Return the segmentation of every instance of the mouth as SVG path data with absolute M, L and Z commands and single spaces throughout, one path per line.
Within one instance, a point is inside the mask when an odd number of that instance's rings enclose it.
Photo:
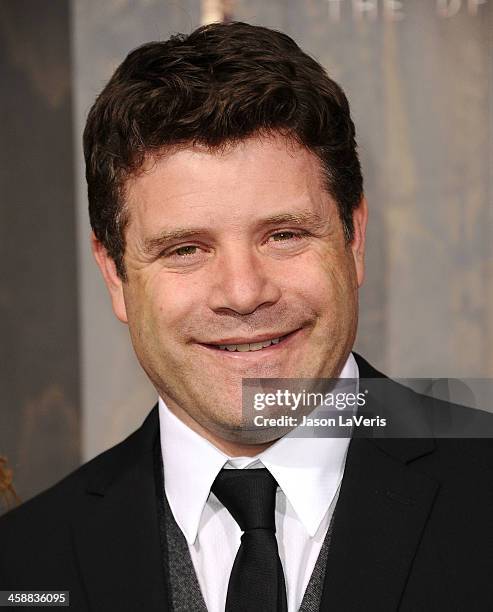
M 214 351 L 223 352 L 227 354 L 231 354 L 259 352 L 270 352 L 286 342 L 294 336 L 300 329 L 280 335 L 272 335 L 250 339 L 233 339 L 223 340 L 212 343 L 199 343 L 203 346 Z

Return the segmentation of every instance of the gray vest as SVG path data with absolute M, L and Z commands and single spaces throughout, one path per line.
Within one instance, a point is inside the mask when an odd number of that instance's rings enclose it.
M 207 610 L 193 565 L 186 540 L 175 520 L 166 498 L 164 504 L 164 512 L 166 539 L 168 558 L 169 585 L 171 592 L 171 600 L 173 612 L 207 612 Z M 302 601 L 299 612 L 319 612 L 325 574 L 326 565 L 333 520 L 330 525 Z

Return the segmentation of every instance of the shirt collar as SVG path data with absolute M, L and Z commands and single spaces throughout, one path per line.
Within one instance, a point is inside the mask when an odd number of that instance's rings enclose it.
M 215 478 L 223 467 L 247 468 L 257 466 L 259 461 L 272 473 L 309 535 L 314 536 L 338 489 L 343 473 L 350 438 L 317 438 L 295 437 L 295 430 L 289 433 L 257 456 L 231 458 L 186 425 L 171 412 L 163 400 L 159 398 L 160 433 L 166 495 L 175 519 L 190 545 L 196 538 L 202 513 Z M 351 352 L 339 377 L 356 379 L 360 376 L 354 357 Z

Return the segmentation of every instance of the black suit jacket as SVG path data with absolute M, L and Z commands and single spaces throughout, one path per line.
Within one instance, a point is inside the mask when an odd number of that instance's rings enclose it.
M 322 601 L 321 610 L 341 612 L 493 611 L 493 447 L 491 439 L 372 439 L 356 438 L 351 441 L 334 520 Z M 83 612 L 133 611 L 164 612 L 169 609 L 166 573 L 166 555 L 162 555 L 152 451 L 160 428 L 156 406 L 139 430 L 118 445 L 89 462 L 49 490 L 0 518 L 0 590 L 70 590 L 71 610 Z M 418 412 L 427 406 L 427 399 L 401 387 L 402 405 L 413 406 Z M 384 377 L 356 354 L 361 378 Z

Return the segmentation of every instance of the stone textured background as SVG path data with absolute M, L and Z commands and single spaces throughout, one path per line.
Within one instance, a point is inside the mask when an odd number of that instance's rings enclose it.
M 361 317 L 356 349 L 388 375 L 407 377 L 493 377 L 493 317 L 492 96 L 493 2 L 412 0 L 399 2 L 334 0 L 185 0 L 50 0 L 50 12 L 35 0 L 3 0 L 0 7 L 1 168 L 0 240 L 2 348 L 0 422 L 0 455 L 8 455 L 20 495 L 25 499 L 59 479 L 78 465 L 120 440 L 137 427 L 155 402 L 155 394 L 135 360 L 126 328 L 114 320 L 107 295 L 89 252 L 87 208 L 80 141 L 87 109 L 127 51 L 148 40 L 163 39 L 176 31 L 191 32 L 205 16 L 226 13 L 232 18 L 277 28 L 293 36 L 303 49 L 318 59 L 347 92 L 356 124 L 370 210 L 367 281 L 361 293 Z
M 19 493 L 23 499 L 49 486 L 79 465 L 81 458 L 80 415 L 80 353 L 79 348 L 77 255 L 76 250 L 73 115 L 71 77 L 71 45 L 69 4 L 62 0 L 51 0 L 49 12 L 43 3 L 24 0 L 0 2 L 0 324 L 1 328 L 0 385 L 0 455 L 8 457 Z

